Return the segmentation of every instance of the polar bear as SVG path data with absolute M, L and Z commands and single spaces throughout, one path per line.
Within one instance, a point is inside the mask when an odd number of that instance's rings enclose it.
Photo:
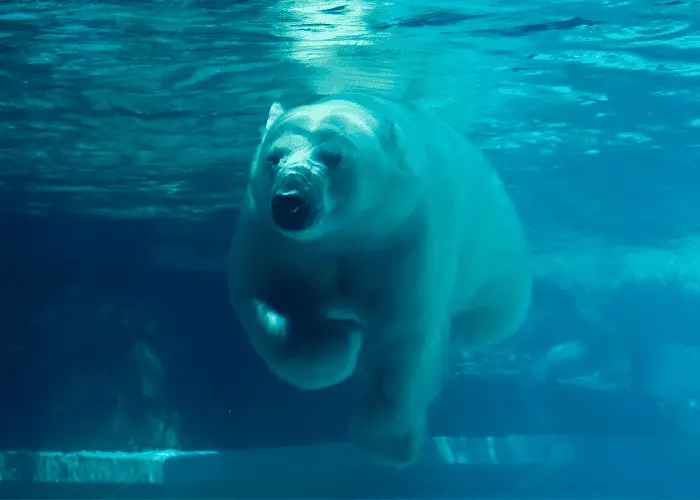
M 304 390 L 320 389 L 338 384 L 356 373 L 361 394 L 350 426 L 359 444 L 379 461 L 397 466 L 410 464 L 419 452 L 426 430 L 426 410 L 438 391 L 452 340 L 467 346 L 496 341 L 512 334 L 524 320 L 531 296 L 531 262 L 521 223 L 500 179 L 470 141 L 421 108 L 371 96 L 347 95 L 330 97 L 286 111 L 278 102 L 272 105 L 254 159 L 229 258 L 230 300 L 253 346 L 275 375 Z

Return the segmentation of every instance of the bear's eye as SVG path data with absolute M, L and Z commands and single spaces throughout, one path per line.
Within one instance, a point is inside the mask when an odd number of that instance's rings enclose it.
M 267 161 L 270 165 L 274 166 L 278 165 L 284 156 L 284 152 L 280 150 L 274 150 L 267 156 Z
M 336 167 L 341 163 L 342 159 L 342 155 L 337 152 L 323 151 L 318 154 L 319 159 L 327 168 L 332 169 Z

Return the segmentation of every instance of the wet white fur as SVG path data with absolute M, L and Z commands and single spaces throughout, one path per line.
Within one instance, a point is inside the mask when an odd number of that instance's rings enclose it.
M 416 459 L 425 435 L 426 409 L 436 396 L 445 371 L 447 346 L 451 340 L 466 345 L 500 340 L 517 331 L 530 304 L 531 265 L 521 223 L 499 177 L 476 148 L 467 139 L 422 109 L 367 96 L 338 96 L 285 112 L 279 104 L 272 105 L 261 145 L 252 164 L 250 184 L 230 253 L 231 301 L 254 347 L 275 374 L 301 388 L 315 389 L 337 384 L 356 372 L 362 389 L 357 411 L 352 420 L 352 429 L 360 445 L 381 461 L 402 466 Z M 283 234 L 273 225 L 268 212 L 269 177 L 265 160 L 270 149 L 284 140 L 298 156 L 295 165 L 307 163 L 319 169 L 314 153 L 320 139 L 339 134 L 344 163 L 338 172 L 317 172 L 319 181 L 327 182 L 328 209 L 313 228 L 300 234 Z M 285 321 L 294 321 L 296 314 L 315 316 L 308 322 L 305 339 L 318 339 L 302 349 L 290 350 Z M 306 310 L 296 310 L 298 300 L 309 306 Z

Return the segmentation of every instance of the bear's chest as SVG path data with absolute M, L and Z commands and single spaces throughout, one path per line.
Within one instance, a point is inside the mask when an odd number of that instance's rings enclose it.
M 352 290 L 351 275 L 349 267 L 343 263 L 343 259 L 317 252 L 311 251 L 302 246 L 294 246 L 279 254 L 279 259 L 273 264 L 274 272 L 277 276 L 277 280 L 285 281 L 290 285 L 287 293 L 294 293 L 295 289 L 305 289 L 303 295 L 313 294 L 318 302 L 335 302 L 350 295 Z

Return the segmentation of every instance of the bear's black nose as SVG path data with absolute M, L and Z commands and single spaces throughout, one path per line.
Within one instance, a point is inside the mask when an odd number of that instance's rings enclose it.
M 310 226 L 312 222 L 312 212 L 311 208 L 305 199 L 296 190 L 287 192 L 275 194 L 271 201 L 271 210 L 273 219 L 280 229 L 290 231 L 298 231 L 306 228 Z

